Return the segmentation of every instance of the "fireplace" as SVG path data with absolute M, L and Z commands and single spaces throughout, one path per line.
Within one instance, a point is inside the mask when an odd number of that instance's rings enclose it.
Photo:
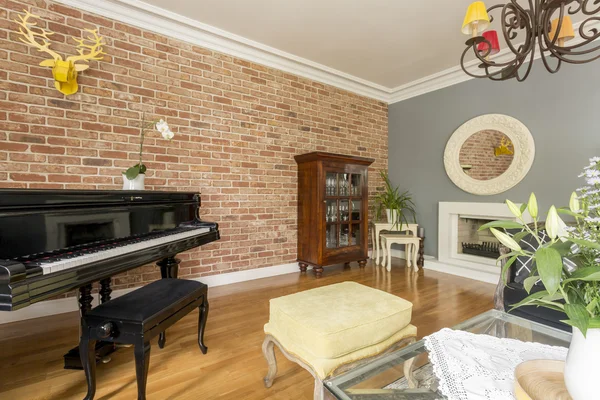
M 480 231 L 479 228 L 491 220 L 475 216 L 469 216 L 459 215 L 457 229 L 457 252 L 460 254 L 469 254 L 489 258 L 496 259 L 500 256 L 499 251 L 499 242 L 488 229 Z
M 456 202 L 439 202 L 438 233 L 438 259 L 428 262 L 432 269 L 493 283 L 497 283 L 501 269 L 497 263 L 499 243 L 489 231 L 479 231 L 480 226 L 492 220 L 515 220 L 515 218 L 504 203 Z M 526 223 L 532 222 L 526 218 Z

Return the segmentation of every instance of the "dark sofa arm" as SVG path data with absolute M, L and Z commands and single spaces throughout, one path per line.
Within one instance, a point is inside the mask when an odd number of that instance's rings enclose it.
M 494 297 L 494 309 L 502 311 L 506 311 L 504 305 L 504 292 L 505 282 L 507 282 L 510 275 L 510 267 L 502 274 L 501 272 L 499 281 L 497 285 Z M 500 246 L 499 252 L 501 256 L 510 253 L 510 249 L 504 246 Z M 508 258 L 503 258 L 500 263 L 501 271 L 503 270 Z

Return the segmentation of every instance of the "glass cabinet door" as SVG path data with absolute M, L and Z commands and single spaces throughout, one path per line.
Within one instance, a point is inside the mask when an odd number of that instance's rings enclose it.
M 325 175 L 325 222 L 326 226 L 325 233 L 325 241 L 327 249 L 341 248 L 351 246 L 361 246 L 361 230 L 363 219 L 362 200 L 362 175 L 353 173 L 337 172 L 327 171 Z

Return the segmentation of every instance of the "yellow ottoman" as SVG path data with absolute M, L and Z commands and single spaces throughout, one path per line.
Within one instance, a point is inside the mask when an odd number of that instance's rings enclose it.
M 309 371 L 315 379 L 315 399 L 322 399 L 323 391 L 322 381 L 329 377 L 352 368 L 358 363 L 387 351 L 394 350 L 415 340 L 417 328 L 410 324 L 412 309 L 412 303 L 391 294 L 353 282 L 344 282 L 298 293 L 270 300 L 270 318 L 264 329 L 266 336 L 263 345 L 263 353 L 269 364 L 269 371 L 264 380 L 267 387 L 271 387 L 276 373 L 276 362 L 273 348 L 276 344 L 285 356 Z

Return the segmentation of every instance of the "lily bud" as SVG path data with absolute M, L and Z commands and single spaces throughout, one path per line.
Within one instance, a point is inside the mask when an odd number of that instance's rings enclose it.
M 520 209 L 516 204 L 509 200 L 506 200 L 506 203 L 510 211 L 518 218 L 522 216 L 522 213 Z
M 569 206 L 571 211 L 575 213 L 578 213 L 580 210 L 580 205 L 578 197 L 576 192 L 573 192 L 570 198 Z
M 528 203 L 528 210 L 532 218 L 536 219 L 538 216 L 538 205 L 536 197 L 534 193 L 531 193 Z

